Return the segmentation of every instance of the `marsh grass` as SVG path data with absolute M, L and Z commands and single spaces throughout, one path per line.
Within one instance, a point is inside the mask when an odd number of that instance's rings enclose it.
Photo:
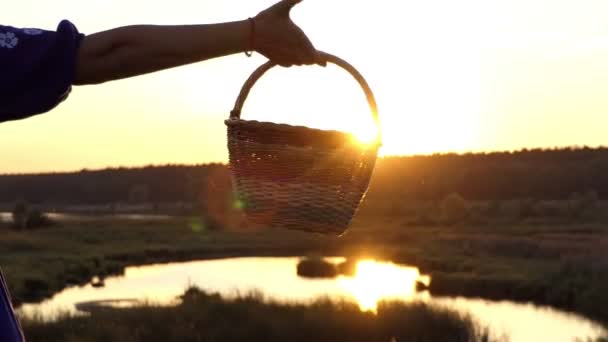
M 468 316 L 452 311 L 419 303 L 383 302 L 378 307 L 377 314 L 361 311 L 355 302 L 320 300 L 309 305 L 280 303 L 266 300 L 259 294 L 252 294 L 229 300 L 223 299 L 218 295 L 207 294 L 195 288 L 190 288 L 186 292 L 180 305 L 173 307 L 158 307 L 147 305 L 126 309 L 116 309 L 93 312 L 90 317 L 72 317 L 67 315 L 54 322 L 27 319 L 22 322 L 28 341 L 246 341 L 383 341 L 489 341 L 488 332 L 480 327 Z

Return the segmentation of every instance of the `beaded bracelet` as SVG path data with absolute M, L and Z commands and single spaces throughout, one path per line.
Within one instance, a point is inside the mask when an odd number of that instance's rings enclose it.
M 254 19 L 250 17 L 248 20 L 250 24 L 250 38 L 251 36 L 250 43 L 250 49 L 245 51 L 245 53 L 247 57 L 251 57 L 253 53 L 255 45 L 255 23 Z

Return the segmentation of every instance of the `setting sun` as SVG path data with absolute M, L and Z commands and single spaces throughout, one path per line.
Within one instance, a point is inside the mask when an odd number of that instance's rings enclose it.
M 379 132 L 375 127 L 367 125 L 362 125 L 364 126 L 357 127 L 352 130 L 352 134 L 353 134 L 356 141 L 362 145 L 368 145 L 374 142 L 379 138 L 381 139 L 378 134 Z
M 608 137 L 608 0 L 555 1 L 551 0 L 433 0 L 427 1 L 217 0 L 128 1 L 20 0 L 6 3 L 0 29 L 0 61 L 4 70 L 0 83 L 0 342 L 47 341 L 330 341 L 335 342 L 400 341 L 608 341 Z
M 306 0 L 293 13 L 293 18 L 307 33 L 318 49 L 337 55 L 353 65 L 367 80 L 376 96 L 382 128 L 381 156 L 454 151 L 458 152 L 577 145 L 597 146 L 605 143 L 606 110 L 608 101 L 601 90 L 606 88 L 608 45 L 603 37 L 608 33 L 605 16 L 608 4 L 591 0 L 559 4 L 547 0 L 496 2 L 472 0 L 467 1 L 348 3 L 348 15 L 343 13 L 345 3 Z M 242 84 L 252 71 L 266 60 L 258 54 L 251 58 L 237 55 L 95 87 L 76 87 L 68 100 L 51 113 L 23 121 L 0 124 L 0 172 L 17 172 L 72 170 L 122 165 L 127 166 L 169 163 L 227 162 L 224 120 L 227 116 Z M 272 70 L 254 88 L 243 111 L 244 118 L 354 132 L 361 141 L 370 141 L 373 124 L 362 90 L 348 73 L 334 66 L 311 66 Z M 62 0 L 60 6 L 26 0 L 12 3 L 11 25 L 54 29 L 60 19 L 69 18 L 86 34 L 118 26 L 141 23 L 174 24 L 215 22 L 248 17 L 272 1 L 222 2 L 176 0 L 170 8 L 154 9 L 141 0 L 124 3 L 114 0 L 95 5 L 94 11 L 86 3 Z M 112 8 L 121 8 L 119 15 Z

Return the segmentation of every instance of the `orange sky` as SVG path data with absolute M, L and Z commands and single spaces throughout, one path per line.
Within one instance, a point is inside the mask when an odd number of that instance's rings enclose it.
M 385 136 L 382 154 L 404 154 L 455 151 L 509 150 L 524 147 L 546 147 L 576 145 L 605 146 L 608 118 L 608 2 L 601 0 L 516 0 L 494 1 L 472 0 L 387 1 L 305 0 L 292 15 L 320 49 L 336 54 L 355 65 L 368 80 L 377 97 Z M 62 171 L 111 166 L 227 161 L 224 121 L 244 80 L 264 59 L 239 55 L 102 85 L 75 88 L 69 100 L 50 113 L 27 120 L 0 124 L 0 172 Z M 77 1 L 73 0 L 38 1 L 22 0 L 10 3 L 10 26 L 54 28 L 61 19 L 71 19 L 85 34 L 127 24 L 181 24 L 206 23 L 246 18 L 274 2 L 263 0 L 175 0 L 163 3 L 138 0 Z M 245 117 L 328 128 L 355 130 L 371 125 L 365 102 L 355 82 L 337 68 L 306 67 L 272 71 L 253 91 L 244 111 Z

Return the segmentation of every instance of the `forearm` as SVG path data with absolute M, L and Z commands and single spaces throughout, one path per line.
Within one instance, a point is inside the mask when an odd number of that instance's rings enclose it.
M 251 37 L 250 24 L 246 21 L 206 25 L 176 26 L 163 26 L 143 25 L 123 27 L 93 34 L 84 38 L 79 51 L 74 84 L 78 85 L 87 84 L 93 84 L 130 77 L 213 58 L 232 54 L 244 51 L 250 48 Z

